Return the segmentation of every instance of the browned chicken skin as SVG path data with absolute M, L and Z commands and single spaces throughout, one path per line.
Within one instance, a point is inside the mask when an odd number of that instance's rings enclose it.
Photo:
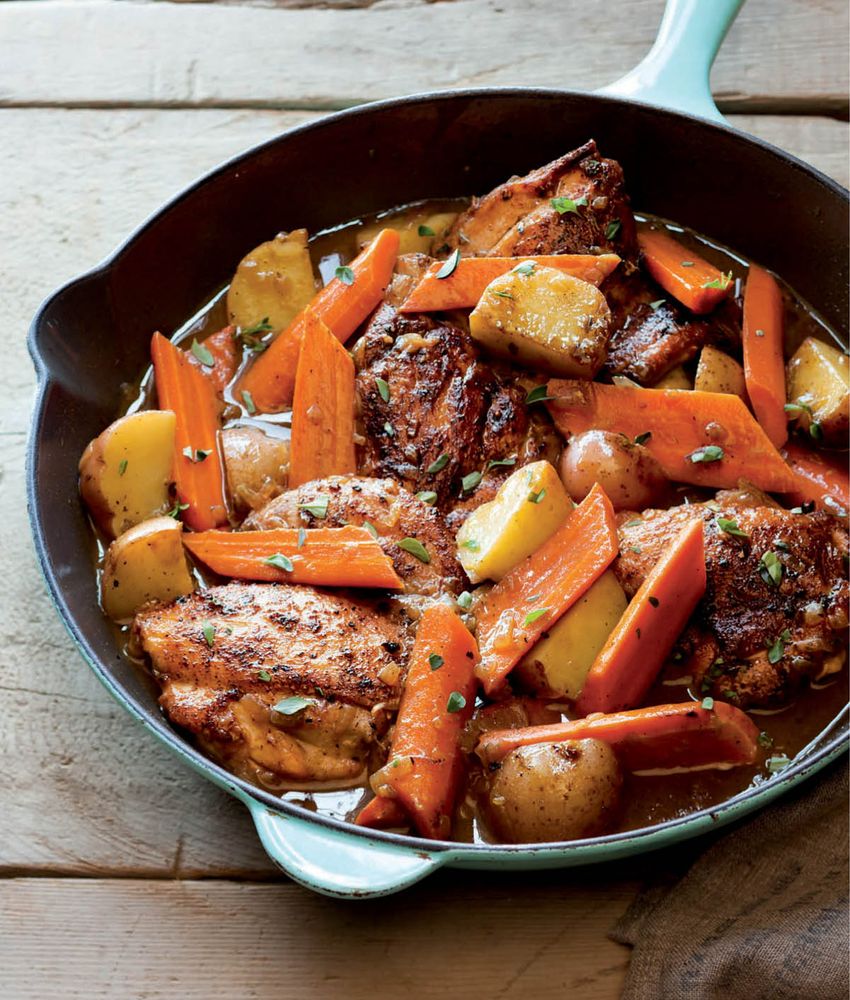
M 847 528 L 827 513 L 795 514 L 774 506 L 756 506 L 731 491 L 718 494 L 716 504 L 693 504 L 620 516 L 621 555 L 614 570 L 628 594 L 632 594 L 684 524 L 699 518 L 705 522 L 707 591 L 683 640 L 682 649 L 689 657 L 696 691 L 730 701 L 741 708 L 775 705 L 786 701 L 802 680 L 839 670 L 844 661 L 848 612 L 848 586 L 844 561 L 848 542 Z M 778 586 L 761 560 L 763 554 L 772 552 L 782 569 Z M 719 517 L 732 521 L 747 537 L 740 537 L 720 529 Z
M 195 734 L 208 751 L 245 776 L 260 777 L 264 771 L 298 784 L 352 784 L 361 779 L 376 740 L 388 726 L 385 710 L 396 708 L 413 625 L 401 606 L 388 600 L 359 598 L 290 585 L 231 583 L 203 590 L 168 604 L 145 607 L 135 617 L 134 632 L 162 688 L 160 702 L 172 721 Z M 272 715 L 269 708 L 291 695 L 308 699 L 301 711 Z

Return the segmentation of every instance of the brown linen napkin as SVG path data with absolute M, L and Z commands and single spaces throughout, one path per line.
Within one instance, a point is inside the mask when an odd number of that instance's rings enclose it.
M 655 884 L 642 892 L 610 934 L 614 940 L 634 947 L 623 1000 L 739 1000 L 848 1000 L 848 769 L 846 760 L 832 766 L 779 803 L 719 839 L 699 858 L 677 885 Z

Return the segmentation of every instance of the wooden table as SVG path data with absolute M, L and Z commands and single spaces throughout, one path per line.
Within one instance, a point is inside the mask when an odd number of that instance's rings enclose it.
M 165 199 L 223 159 L 292 125 L 359 101 L 435 87 L 517 84 L 594 88 L 630 68 L 652 42 L 663 0 L 621 1 L 614 18 L 579 0 L 456 0 L 432 4 L 414 0 L 289 0 L 260 4 L 90 2 L 0 4 L 0 258 L 8 339 L 0 380 L 0 533 L 0 630 L 0 998 L 60 997 L 410 997 L 616 997 L 628 964 L 628 952 L 605 937 L 644 877 L 664 870 L 669 860 L 661 856 L 588 871 L 497 876 L 448 871 L 394 899 L 350 905 L 314 896 L 279 875 L 261 850 L 246 812 L 167 753 L 115 706 L 76 654 L 46 597 L 33 557 L 25 510 L 23 464 L 34 378 L 25 347 L 26 325 L 48 291 L 97 261 Z M 847 183 L 847 6 L 844 0 L 750 0 L 726 41 L 712 77 L 719 103 L 734 124 L 786 148 Z

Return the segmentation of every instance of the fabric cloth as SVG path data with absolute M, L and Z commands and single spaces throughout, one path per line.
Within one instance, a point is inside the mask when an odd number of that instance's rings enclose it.
M 634 948 L 623 996 L 624 1000 L 825 1000 L 848 1000 L 848 770 L 846 758 L 794 791 L 781 802 L 712 843 L 678 882 L 678 866 L 687 864 L 681 851 L 674 852 L 669 874 L 642 892 L 610 934 L 613 939 Z

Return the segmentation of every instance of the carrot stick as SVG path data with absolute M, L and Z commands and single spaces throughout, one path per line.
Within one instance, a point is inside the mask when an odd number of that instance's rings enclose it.
M 190 362 L 204 374 L 218 392 L 222 392 L 236 373 L 239 362 L 239 355 L 234 338 L 235 327 L 227 326 L 202 340 L 196 349 L 186 352 Z M 206 363 L 210 357 L 213 362 L 212 366 Z
M 845 511 L 850 511 L 850 479 L 846 452 L 834 456 L 827 453 L 806 448 L 790 440 L 782 451 L 796 478 L 794 489 L 787 495 L 786 500 L 793 505 L 799 505 L 805 502 L 813 502 L 823 509 L 825 497 L 835 502 L 825 504 L 834 510 L 836 504 Z
M 557 428 L 565 435 L 578 434 L 591 429 L 621 432 L 632 438 L 650 432 L 651 436 L 644 443 L 670 480 L 717 488 L 735 488 L 742 477 L 765 491 L 785 492 L 794 488 L 795 477 L 741 399 L 731 394 L 605 385 L 578 380 L 553 380 L 548 383 L 549 409 Z
M 317 315 L 311 314 L 306 317 L 295 382 L 291 423 L 289 487 L 294 488 L 310 481 L 356 471 L 354 443 L 354 364 L 349 354 Z
M 481 655 L 478 675 L 486 693 L 491 695 L 503 686 L 511 670 L 536 642 L 588 589 L 610 564 L 618 553 L 618 542 L 613 507 L 601 487 L 596 484 L 582 503 L 569 514 L 564 523 L 542 546 L 508 572 L 483 599 L 477 631 Z
M 537 266 L 554 268 L 598 286 L 620 264 L 620 257 L 615 254 L 566 254 L 523 258 L 509 257 L 482 257 L 461 259 L 451 275 L 442 279 L 437 276 L 444 264 L 438 261 L 431 265 L 399 310 L 403 313 L 436 311 L 474 307 L 489 284 L 496 278 L 525 263 L 532 262 Z
M 180 504 L 189 504 L 183 513 L 183 522 L 195 530 L 206 530 L 226 523 L 228 519 L 224 495 L 224 475 L 218 440 L 220 404 L 212 385 L 189 360 L 187 354 L 160 334 L 154 333 L 151 348 L 159 407 L 174 411 L 176 418 L 173 472 Z
M 258 356 L 241 380 L 235 397 L 247 391 L 255 409 L 262 412 L 271 412 L 283 409 L 291 402 L 300 347 L 307 324 L 307 315 L 314 315 L 323 321 L 340 342 L 344 343 L 379 303 L 392 276 L 399 245 L 399 234 L 394 230 L 386 229 L 381 231 L 349 266 L 354 278 L 349 284 L 339 278 L 333 278 L 272 342 L 268 348 Z
M 220 575 L 244 580 L 267 581 L 338 587 L 367 587 L 403 590 L 403 583 L 394 571 L 391 559 L 383 553 L 379 544 L 364 527 L 345 526 L 338 528 L 320 528 L 301 531 L 288 528 L 241 532 L 207 531 L 184 536 L 184 543 L 194 557 Z
M 706 571 L 702 519 L 686 525 L 647 576 L 592 665 L 576 704 L 577 709 L 583 716 L 595 712 L 612 712 L 636 706 L 644 698 L 706 588 Z
M 448 837 L 451 830 L 451 816 L 462 772 L 462 752 L 459 745 L 460 736 L 473 711 L 476 690 L 475 667 L 478 657 L 475 640 L 449 606 L 437 604 L 426 610 L 420 620 L 393 734 L 389 763 L 371 778 L 377 799 L 386 799 L 401 806 L 420 835 L 434 839 Z M 356 819 L 359 825 L 398 825 L 399 810 L 369 804 Z
M 703 314 L 710 312 L 729 296 L 733 284 L 731 279 L 703 258 L 683 246 L 663 230 L 643 230 L 637 236 L 644 264 L 652 277 L 663 288 L 694 313 Z
M 779 449 L 788 439 L 787 418 L 784 409 L 786 398 L 783 328 L 783 307 L 780 289 L 772 275 L 753 263 L 750 267 L 744 295 L 742 340 L 745 378 L 748 396 L 758 421 L 773 444 Z
M 476 752 L 485 764 L 497 763 L 517 748 L 534 744 L 586 739 L 602 740 L 612 746 L 625 767 L 632 771 L 656 769 L 689 768 L 728 764 L 751 764 L 757 759 L 759 730 L 743 711 L 725 702 L 706 702 L 692 702 L 654 706 L 607 715 L 600 714 L 564 723 L 490 732 L 479 741 Z

